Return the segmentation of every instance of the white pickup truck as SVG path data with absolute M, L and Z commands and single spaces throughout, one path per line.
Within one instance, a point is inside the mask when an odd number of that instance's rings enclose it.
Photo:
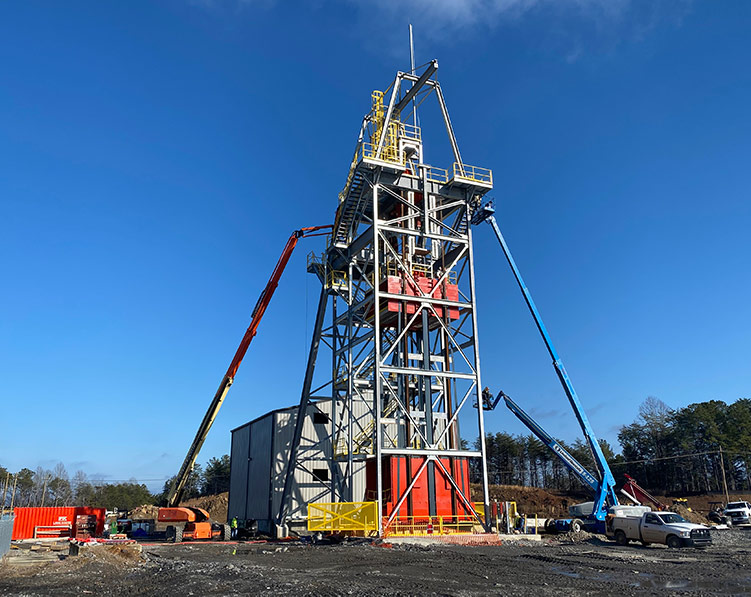
M 640 541 L 644 546 L 654 543 L 666 544 L 670 548 L 691 547 L 705 547 L 711 545 L 712 541 L 708 527 L 688 522 L 681 516 L 672 512 L 653 512 L 644 507 L 613 507 L 606 520 L 606 535 L 614 539 L 620 545 L 626 545 L 633 540 Z
M 731 517 L 733 525 L 747 524 L 751 523 L 751 503 L 744 501 L 740 501 L 738 502 L 731 502 L 726 505 L 723 514 L 727 517 Z

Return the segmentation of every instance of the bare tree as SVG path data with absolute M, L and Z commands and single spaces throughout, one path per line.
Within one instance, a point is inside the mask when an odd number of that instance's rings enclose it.
M 72 499 L 73 495 L 68 475 L 66 470 L 62 462 L 58 462 L 52 472 L 52 478 L 49 483 L 49 492 L 52 503 L 54 506 L 72 505 Z

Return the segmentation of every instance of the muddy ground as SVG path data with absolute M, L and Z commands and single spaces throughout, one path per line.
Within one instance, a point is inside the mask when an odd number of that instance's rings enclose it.
M 46 563 L 20 566 L 5 561 L 0 567 L 0 595 L 80 595 L 84 594 L 181 596 L 188 595 L 483 595 L 487 594 L 560 596 L 565 595 L 640 595 L 647 594 L 718 595 L 751 594 L 751 532 L 738 529 L 714 532 L 715 545 L 705 550 L 683 549 L 674 551 L 663 546 L 619 546 L 596 537 L 584 540 L 546 539 L 540 543 L 509 543 L 499 546 L 423 546 L 362 543 L 335 545 L 304 545 L 293 543 L 199 543 L 144 545 L 142 554 L 110 553 L 103 547 L 91 548 L 84 554 Z

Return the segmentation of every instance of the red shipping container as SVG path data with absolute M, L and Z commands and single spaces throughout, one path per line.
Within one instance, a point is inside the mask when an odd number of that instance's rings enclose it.
M 101 536 L 104 530 L 105 508 L 81 507 L 22 507 L 14 509 L 15 519 L 13 527 L 12 540 L 31 539 L 35 537 L 35 530 L 38 530 L 37 537 L 51 537 L 58 536 L 71 537 L 75 535 L 76 517 L 80 515 L 96 516 L 96 536 Z

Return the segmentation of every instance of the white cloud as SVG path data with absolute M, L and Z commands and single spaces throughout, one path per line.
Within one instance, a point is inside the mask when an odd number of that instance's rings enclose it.
M 314 11 L 329 12 L 341 10 L 344 4 L 357 12 L 356 23 L 347 32 L 371 51 L 403 57 L 406 23 L 415 24 L 416 45 L 449 45 L 465 40 L 470 36 L 482 36 L 501 26 L 524 27 L 527 20 L 536 18 L 545 23 L 544 34 L 531 42 L 543 51 L 558 54 L 566 63 L 574 63 L 586 55 L 607 53 L 623 41 L 640 41 L 661 23 L 666 21 L 678 26 L 690 8 L 692 0 L 302 0 Z M 285 3 L 274 0 L 185 0 L 191 4 L 219 14 L 235 14 L 247 11 L 280 9 L 281 13 L 291 8 Z
M 632 0 L 412 0 L 406 4 L 403 0 L 383 0 L 379 2 L 365 3 L 359 0 L 354 1 L 363 9 L 388 12 L 394 15 L 407 13 L 417 19 L 439 26 L 458 28 L 477 25 L 490 26 L 502 19 L 518 19 L 533 10 L 545 10 L 550 12 L 573 11 L 596 18 L 609 20 L 619 18 L 628 8 Z
M 501 26 L 524 27 L 526 21 L 533 18 L 545 23 L 545 35 L 532 42 L 545 51 L 556 53 L 568 63 L 574 63 L 588 53 L 606 53 L 623 41 L 640 41 L 662 21 L 678 26 L 690 7 L 693 0 L 410 0 L 383 0 L 375 1 L 355 0 L 330 0 L 329 6 L 345 1 L 357 7 L 371 32 L 378 28 L 383 47 L 394 46 L 402 47 L 404 23 L 411 22 L 416 26 L 416 39 L 447 44 L 472 36 L 481 36 Z

